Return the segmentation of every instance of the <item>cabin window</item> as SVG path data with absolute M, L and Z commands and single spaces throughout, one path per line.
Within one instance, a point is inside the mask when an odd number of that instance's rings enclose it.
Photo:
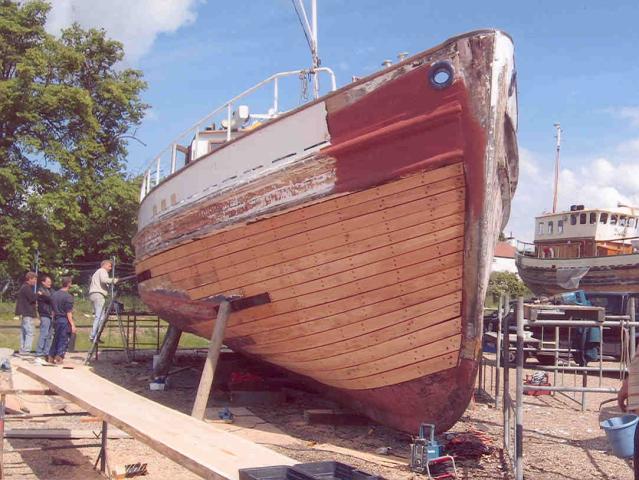
M 600 218 L 600 223 L 605 224 L 607 223 L 608 218 L 608 214 L 606 213 L 601 213 Z
M 591 224 L 595 224 L 597 221 L 597 214 L 596 212 L 592 212 L 590 213 L 589 222 Z
M 619 224 L 621 227 L 625 227 L 626 226 L 627 218 L 626 216 L 620 216 L 619 220 Z
M 635 228 L 637 224 L 636 221 L 637 219 L 634 217 L 630 217 L 628 221 L 628 226 L 631 228 Z
M 539 222 L 538 227 L 538 234 L 540 234 L 540 235 L 544 234 L 544 224 L 543 222 Z
M 553 221 L 549 221 L 548 224 L 548 234 L 553 234 Z
M 563 220 L 558 220 L 557 223 L 557 232 L 558 234 L 562 234 L 564 231 L 564 224 Z
M 571 225 L 576 225 L 577 221 L 577 217 L 574 213 L 572 216 L 571 214 L 570 221 Z
M 610 218 L 610 225 L 616 225 L 617 223 L 618 218 L 617 215 L 611 215 Z
M 580 224 L 586 224 L 587 222 L 587 217 L 586 213 L 582 213 L 581 215 L 580 213 Z

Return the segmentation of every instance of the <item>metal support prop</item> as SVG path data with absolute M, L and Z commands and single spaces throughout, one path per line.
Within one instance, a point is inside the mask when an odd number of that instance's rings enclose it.
M 636 321 L 636 301 L 635 297 L 630 297 L 628 307 L 629 305 L 630 329 L 630 346 L 629 344 L 630 352 L 630 359 L 634 358 L 636 351 L 636 329 L 635 325 Z
M 107 449 L 108 429 L 108 425 L 106 421 L 102 421 L 101 439 L 100 450 L 98 457 L 94 465 L 94 469 L 96 469 L 99 462 L 100 465 L 100 473 L 106 474 L 108 465 L 107 460 Z
M 0 480 L 4 478 L 3 456 L 4 452 L 4 435 L 5 413 L 5 409 L 6 395 L 1 393 L 0 398 Z
M 204 419 L 205 411 L 212 385 L 221 347 L 223 340 L 227 322 L 231 311 L 231 303 L 225 298 L 220 304 L 208 351 L 191 416 L 202 420 Z
M 502 342 L 504 378 L 503 395 L 503 414 L 504 420 L 503 437 L 504 450 L 509 453 L 510 447 L 510 396 L 509 383 L 510 378 L 509 369 L 510 365 L 508 352 L 509 352 L 510 343 L 508 334 L 510 325 L 510 316 L 506 315 Z
M 501 364 L 502 333 L 503 306 L 504 297 L 502 293 L 499 298 L 499 301 L 497 315 L 498 320 L 496 342 L 496 359 L 494 399 L 495 397 L 495 408 L 499 408 L 499 392 L 500 386 Z
M 523 373 L 524 353 L 523 349 L 524 341 L 524 302 L 523 297 L 519 297 L 517 301 L 517 307 L 516 311 L 517 317 L 517 358 L 516 381 L 516 406 L 515 457 L 515 480 L 523 480 L 523 382 Z

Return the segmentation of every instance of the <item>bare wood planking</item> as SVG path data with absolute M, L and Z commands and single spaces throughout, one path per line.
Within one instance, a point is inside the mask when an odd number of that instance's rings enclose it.
M 364 390 L 383 387 L 397 384 L 450 369 L 456 367 L 458 362 L 459 354 L 457 351 L 449 353 L 401 367 L 393 370 L 365 377 L 354 379 L 341 380 L 333 379 L 329 377 L 322 380 L 324 384 L 338 388 L 354 390 Z
M 456 280 L 439 285 L 431 285 L 427 288 L 423 288 L 385 300 L 370 303 L 364 307 L 313 320 L 281 327 L 277 326 L 272 329 L 250 335 L 250 339 L 255 343 L 243 347 L 245 351 L 254 354 L 277 354 L 289 352 L 295 352 L 309 348 L 315 348 L 320 351 L 324 345 L 331 351 L 332 340 L 329 335 L 333 332 L 337 333 L 344 332 L 344 338 L 357 336 L 360 332 L 364 332 L 368 325 L 378 325 L 382 328 L 395 322 L 397 318 L 401 318 L 403 310 L 410 307 L 423 304 L 425 310 L 438 308 L 461 301 L 460 281 Z
M 246 295 L 257 294 L 266 291 L 274 293 L 280 291 L 281 298 L 287 298 L 285 292 L 293 286 L 300 292 L 306 291 L 308 293 L 321 289 L 316 287 L 318 283 L 325 288 L 333 287 L 343 274 L 351 275 L 352 281 L 356 280 L 360 268 L 375 268 L 385 262 L 392 262 L 396 258 L 399 266 L 404 264 L 404 256 L 415 256 L 416 261 L 425 261 L 458 252 L 463 251 L 463 238 L 459 237 L 451 240 L 446 240 L 441 243 L 419 248 L 413 251 L 397 255 L 392 248 L 384 249 L 378 249 L 349 257 L 345 260 L 339 260 L 315 266 L 276 277 L 264 279 L 255 283 L 238 287 Z M 234 286 L 229 282 L 220 284 L 222 291 L 231 290 Z M 262 272 L 256 272 L 256 277 L 259 281 Z M 236 285 L 241 285 L 239 279 Z M 239 277 L 234 277 L 234 281 Z
M 461 334 L 431 342 L 392 354 L 383 358 L 353 366 L 335 370 L 310 370 L 298 369 L 297 365 L 293 363 L 292 364 L 282 363 L 280 366 L 298 373 L 307 375 L 324 383 L 329 379 L 333 381 L 346 380 L 352 380 L 392 371 L 421 361 L 426 360 L 446 354 L 458 351 L 461 343 Z
M 338 260 L 345 259 L 374 250 L 382 249 L 381 253 L 376 251 L 373 255 L 383 254 L 383 249 L 392 249 L 393 253 L 397 255 L 458 238 L 463 236 L 464 225 L 458 225 L 417 237 L 418 231 L 402 232 L 391 232 L 374 238 L 337 247 L 331 250 L 322 252 L 305 257 L 286 265 L 286 268 L 298 270 L 315 265 L 320 265 Z M 200 299 L 221 293 L 217 285 L 213 284 L 196 288 L 188 291 L 189 296 L 193 299 Z M 242 274 L 249 265 L 243 265 L 237 269 L 241 268 Z M 406 241 L 402 233 L 409 237 Z M 283 270 L 282 275 L 287 273 L 287 270 Z
M 332 248 L 339 245 L 369 238 L 391 231 L 400 230 L 417 225 L 425 225 L 423 234 L 455 224 L 463 223 L 463 202 L 446 203 L 433 209 L 427 209 L 420 201 L 410 205 L 404 204 L 396 209 L 386 210 L 351 219 L 321 228 L 322 232 L 306 232 L 287 239 L 284 243 L 278 242 L 259 247 L 251 259 L 263 264 L 262 268 L 298 258 Z M 168 273 L 169 279 L 182 289 L 190 289 L 215 280 L 224 278 L 224 272 L 216 270 L 224 267 L 221 261 L 211 258 L 205 262 Z M 232 257 L 238 261 L 230 264 L 234 265 L 240 263 L 240 257 Z
M 444 269 L 450 257 L 456 257 L 458 263 L 463 262 L 463 254 L 461 248 L 449 255 L 440 256 L 433 258 L 432 250 L 418 249 L 359 267 L 354 267 L 350 270 L 327 277 L 320 278 L 299 284 L 286 286 L 281 289 L 267 289 L 272 299 L 280 300 L 315 292 L 325 289 L 332 288 L 359 280 L 368 278 L 397 269 L 404 268 L 429 261 L 437 262 Z M 443 242 L 443 247 L 450 245 L 451 250 L 456 249 L 461 242 Z
M 371 345 L 377 344 L 457 317 L 461 316 L 460 294 L 453 294 L 445 297 L 442 301 L 438 299 L 414 305 L 337 329 L 322 332 L 321 337 L 327 337 L 320 340 L 321 346 L 316 346 L 308 336 L 299 338 L 289 342 L 298 344 L 300 350 L 283 353 L 273 350 L 268 354 L 270 359 L 274 361 L 290 361 L 299 362 L 331 357 L 366 348 Z M 433 311 L 433 306 L 445 304 L 447 300 L 454 303 Z M 283 348 L 282 343 L 270 345 L 275 345 Z
M 254 307 L 234 314 L 234 325 L 252 323 L 269 317 L 281 315 L 299 310 L 303 310 L 329 303 L 334 304 L 345 301 L 353 305 L 353 307 L 367 305 L 366 301 L 361 299 L 364 294 L 394 285 L 418 279 L 431 278 L 434 283 L 442 283 L 460 277 L 462 268 L 454 258 L 450 258 L 444 268 L 437 264 L 430 263 L 431 261 L 378 275 L 337 287 L 293 298 Z
M 137 272 L 155 268 L 171 260 L 176 260 L 180 258 L 199 251 L 209 249 L 240 238 L 250 236 L 263 231 L 268 228 L 277 228 L 288 224 L 306 220 L 349 205 L 355 205 L 369 200 L 394 194 L 395 192 L 438 181 L 451 177 L 463 175 L 463 163 L 459 162 L 448 166 L 410 176 L 403 179 L 347 195 L 342 195 L 318 202 L 301 208 L 297 207 L 258 222 L 229 229 L 208 238 L 204 241 L 190 242 L 180 245 L 141 261 L 137 266 Z
M 267 229 L 257 234 L 244 236 L 231 242 L 227 242 L 176 260 L 169 261 L 151 270 L 153 276 L 157 276 L 182 269 L 185 265 L 193 265 L 217 259 L 217 267 L 229 266 L 252 258 L 259 257 L 264 245 L 271 243 L 277 248 L 281 246 L 281 242 L 297 235 L 308 238 L 316 238 L 314 231 L 322 227 L 333 225 L 348 219 L 353 219 L 400 205 L 418 200 L 425 202 L 424 208 L 436 208 L 444 204 L 464 200 L 463 177 L 454 177 L 454 183 L 438 188 L 428 186 L 401 192 L 392 196 L 381 199 L 359 204 L 347 206 L 340 210 L 333 211 L 325 215 L 289 224 L 276 229 Z M 428 194 L 427 188 L 433 189 L 433 194 Z M 294 211 L 285 215 L 294 215 Z M 208 238 L 200 241 L 205 243 Z
M 299 372 L 314 372 L 314 376 L 318 371 L 339 371 L 350 367 L 361 366 L 405 352 L 412 351 L 423 346 L 435 343 L 461 333 L 461 317 L 455 317 L 435 324 L 424 328 L 413 328 L 413 331 L 407 331 L 399 336 L 374 343 L 362 348 L 346 352 L 341 352 L 337 349 L 338 354 L 325 358 L 317 358 L 312 360 L 291 362 L 280 359 L 274 360 L 269 357 L 269 361 L 285 364 L 294 363 Z
M 317 305 L 293 312 L 275 314 L 258 320 L 253 320 L 248 315 L 238 319 L 229 329 L 229 337 L 248 336 L 254 336 L 259 333 L 323 318 L 356 309 L 362 309 L 368 306 L 423 289 L 425 285 L 432 285 L 435 293 L 440 287 L 445 290 L 453 287 L 457 290 L 461 288 L 461 266 L 419 277 L 403 282 L 387 285 L 380 289 L 368 291 L 354 298 L 350 297 L 324 305 Z M 240 315 L 233 315 L 232 318 Z M 239 314 L 243 312 L 235 312 Z

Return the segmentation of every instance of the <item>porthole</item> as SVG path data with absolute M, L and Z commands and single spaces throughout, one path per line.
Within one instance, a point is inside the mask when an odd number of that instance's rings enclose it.
M 432 86 L 437 89 L 443 89 L 449 86 L 453 83 L 454 76 L 452 67 L 450 63 L 446 61 L 441 61 L 434 64 L 431 68 L 429 75 L 429 79 Z

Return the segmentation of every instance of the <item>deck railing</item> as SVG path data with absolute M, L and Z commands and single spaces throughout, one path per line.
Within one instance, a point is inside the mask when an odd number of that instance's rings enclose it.
M 211 125 L 213 121 L 221 117 L 225 123 L 222 131 L 226 132 L 224 143 L 232 140 L 234 128 L 234 107 L 239 105 L 239 101 L 268 85 L 272 83 L 273 89 L 272 105 L 266 114 L 251 114 L 251 118 L 267 121 L 275 118 L 286 112 L 280 110 L 280 79 L 295 76 L 300 77 L 304 82 L 311 71 L 307 69 L 302 69 L 277 73 L 267 78 L 224 103 L 200 119 L 178 136 L 145 167 L 140 195 L 141 202 L 151 190 L 161 183 L 163 179 L 171 175 L 182 168 L 187 164 L 203 156 L 208 152 L 198 156 L 197 148 L 188 148 L 193 144 L 197 146 L 202 131 L 207 125 Z M 328 67 L 319 67 L 314 69 L 317 75 L 323 73 L 329 76 L 331 84 L 331 91 L 336 90 L 336 80 L 334 72 Z M 182 162 L 178 157 L 179 153 L 183 155 Z

